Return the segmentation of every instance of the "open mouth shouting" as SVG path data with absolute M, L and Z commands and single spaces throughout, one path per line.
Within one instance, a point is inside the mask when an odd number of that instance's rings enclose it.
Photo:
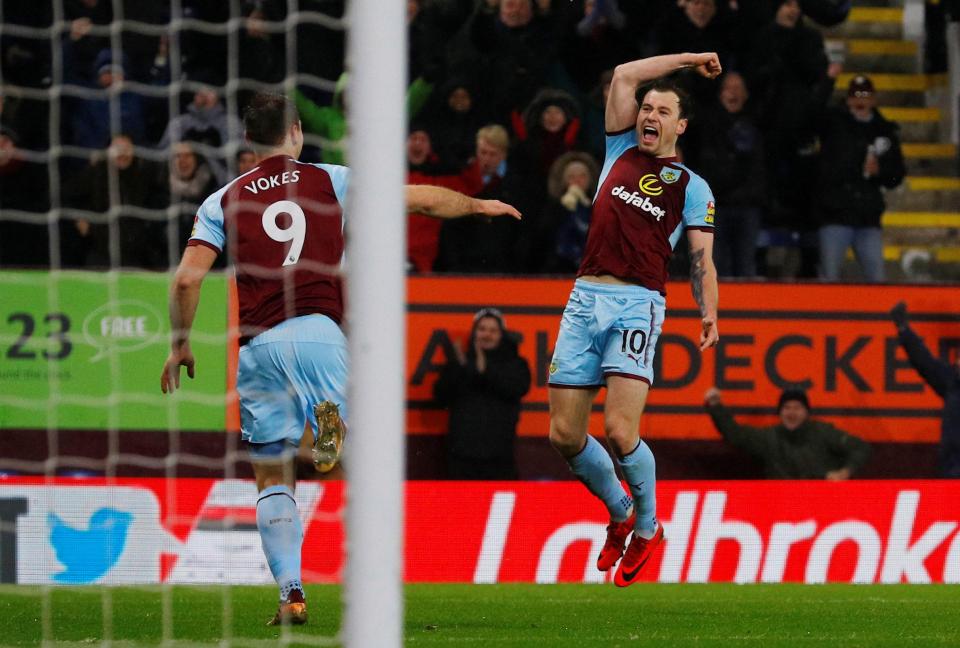
M 654 125 L 650 124 L 646 124 L 642 127 L 641 136 L 641 143 L 646 146 L 651 146 L 655 145 L 659 137 L 659 129 Z

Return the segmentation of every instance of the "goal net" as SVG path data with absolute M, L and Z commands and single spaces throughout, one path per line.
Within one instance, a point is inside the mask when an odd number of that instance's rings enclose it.
M 382 367 L 403 365 L 403 93 L 405 70 L 404 4 L 362 0 L 299 0 L 130 2 L 123 0 L 5 0 L 0 6 L 0 392 L 0 595 L 13 598 L 21 619 L 13 645 L 54 645 L 74 641 L 106 645 L 400 645 L 403 440 L 403 372 Z M 359 124 L 349 141 L 322 127 L 305 128 L 304 161 L 343 161 L 349 156 L 353 173 L 347 213 L 352 418 L 345 461 L 350 473 L 319 481 L 304 445 L 298 463 L 297 504 L 304 531 L 303 577 L 311 603 L 311 584 L 325 584 L 305 629 L 261 629 L 276 606 L 276 591 L 256 526 L 256 488 L 240 434 L 235 380 L 237 347 L 236 299 L 228 260 L 207 275 L 191 338 L 198 374 L 171 397 L 161 395 L 158 378 L 169 344 L 167 291 L 199 203 L 250 165 L 238 116 L 256 90 L 280 92 L 332 119 Z M 346 68 L 350 69 L 350 115 L 340 98 Z

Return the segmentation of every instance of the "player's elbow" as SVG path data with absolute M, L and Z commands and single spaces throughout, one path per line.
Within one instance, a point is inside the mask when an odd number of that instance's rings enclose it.
M 203 274 L 186 271 L 180 269 L 175 275 L 172 285 L 172 292 L 179 294 L 185 294 L 190 292 L 199 290 L 203 279 Z

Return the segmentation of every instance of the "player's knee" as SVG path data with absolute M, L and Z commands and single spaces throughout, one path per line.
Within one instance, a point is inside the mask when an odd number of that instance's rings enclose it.
M 637 445 L 639 438 L 639 430 L 624 418 L 618 417 L 608 417 L 605 422 L 605 433 L 613 449 L 618 455 L 622 456 L 632 451 Z
M 569 457 L 575 454 L 581 450 L 583 446 L 585 432 L 575 429 L 576 427 L 561 419 L 556 419 L 551 421 L 549 436 L 550 443 L 561 455 Z

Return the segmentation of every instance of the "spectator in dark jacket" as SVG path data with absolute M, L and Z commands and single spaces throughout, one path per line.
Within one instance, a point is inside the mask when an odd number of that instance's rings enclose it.
M 756 242 L 761 222 L 765 191 L 765 169 L 762 136 L 751 112 L 746 108 L 749 95 L 743 76 L 735 72 L 729 72 L 721 79 L 717 108 L 706 113 L 698 129 L 699 149 L 696 153 L 695 167 L 709 183 L 717 202 L 717 224 L 714 245 L 714 258 L 719 276 L 728 277 L 751 277 L 756 275 Z
M 774 0 L 777 7 L 774 21 L 765 27 L 757 34 L 745 69 L 748 83 L 757 106 L 766 152 L 770 208 L 766 213 L 768 227 L 786 229 L 794 239 L 800 240 L 803 254 L 800 276 L 816 276 L 816 222 L 810 203 L 810 188 L 815 180 L 816 168 L 815 124 L 811 123 L 810 116 L 821 112 L 827 101 L 832 86 L 827 74 L 828 65 L 822 34 L 803 24 L 801 11 L 797 0 Z
M 913 366 L 924 380 L 944 402 L 942 413 L 940 451 L 940 475 L 945 478 L 960 478 L 960 353 L 957 348 L 952 348 L 953 358 L 950 362 L 934 357 L 917 334 L 909 327 L 907 308 L 905 302 L 899 302 L 891 311 L 891 317 L 896 326 L 900 342 Z
M 531 377 L 527 361 L 517 353 L 517 344 L 506 331 L 502 314 L 494 308 L 486 308 L 476 312 L 466 354 L 458 347 L 454 347 L 456 354 L 442 370 L 434 386 L 434 397 L 450 411 L 447 445 L 448 476 L 453 479 L 499 480 L 516 479 L 517 475 L 514 448 L 521 400 L 530 388 Z
M 477 3 L 477 11 L 465 27 L 466 37 L 452 53 L 456 70 L 476 69 L 478 85 L 483 88 L 490 107 L 489 116 L 495 121 L 505 124 L 512 110 L 522 109 L 545 82 L 550 68 L 556 59 L 558 37 L 554 15 L 549 10 L 549 0 L 537 0 L 536 4 L 530 0 L 482 0 Z
M 435 267 L 436 271 L 456 273 L 480 273 L 495 274 L 515 272 L 526 268 L 525 261 L 517 256 L 520 240 L 532 222 L 529 216 L 531 212 L 530 191 L 524 175 L 508 156 L 509 136 L 501 125 L 489 125 L 476 132 L 475 159 L 467 169 L 466 175 L 476 175 L 483 184 L 474 197 L 499 200 L 514 205 L 525 215 L 524 220 L 507 223 L 505 219 L 493 219 L 480 215 L 442 221 L 440 229 L 439 255 Z
M 512 119 L 518 162 L 522 164 L 525 172 L 532 181 L 537 183 L 537 194 L 534 199 L 541 200 L 545 197 L 547 176 L 554 161 L 564 153 L 578 148 L 581 124 L 578 105 L 571 95 L 563 91 L 549 88 L 545 88 L 539 92 L 522 113 L 514 113 Z
M 70 129 L 69 142 L 78 146 L 94 149 L 103 149 L 111 140 L 111 100 L 107 95 L 106 91 L 124 80 L 124 64 L 121 57 L 108 50 L 103 50 L 97 55 L 94 65 L 94 76 L 98 88 L 102 91 L 100 96 L 93 98 L 71 98 L 67 103 L 69 109 L 66 114 Z M 145 121 L 142 97 L 132 92 L 124 91 L 117 96 L 116 100 L 119 111 L 121 132 L 125 134 L 136 144 L 143 143 L 145 134 Z
M 739 425 L 727 408 L 722 404 L 720 391 L 713 387 L 705 393 L 705 406 L 717 430 L 725 440 L 754 456 L 761 462 L 766 477 L 776 479 L 824 479 L 835 481 L 848 479 L 863 467 L 870 455 L 870 446 L 865 441 L 840 430 L 828 423 L 811 419 L 809 402 L 803 390 L 788 389 L 781 394 L 778 405 L 779 424 L 761 428 Z
M 44 214 L 49 208 L 49 189 L 48 170 L 45 164 L 28 161 L 17 145 L 17 134 L 7 128 L 0 128 L 0 266 L 42 266 L 49 263 L 48 228 Z M 9 210 L 35 213 L 35 218 L 28 220 L 29 214 L 12 215 Z
M 821 221 L 820 234 L 821 278 L 837 281 L 848 248 L 852 246 L 867 281 L 876 282 L 885 280 L 881 220 L 885 205 L 882 188 L 892 189 L 901 183 L 906 171 L 899 141 L 899 130 L 896 124 L 885 119 L 875 108 L 874 86 L 868 77 L 856 76 L 850 82 L 845 105 L 833 107 L 818 121 L 820 134 L 821 148 L 818 182 L 817 205 Z
M 122 134 L 112 137 L 106 159 L 96 160 L 73 176 L 64 187 L 63 195 L 66 206 L 97 213 L 103 217 L 92 220 L 82 217 L 64 221 L 61 230 L 62 256 L 64 265 L 94 267 L 131 267 L 153 269 L 166 269 L 168 262 L 168 241 L 166 233 L 166 215 L 161 210 L 148 215 L 143 209 L 163 210 L 168 205 L 168 189 L 162 165 L 137 157 L 130 137 Z M 112 196 L 110 174 L 115 174 L 117 195 Z M 110 209 L 119 209 L 115 218 Z M 115 237 L 110 234 L 115 227 L 117 232 Z M 119 247 L 113 247 L 114 240 Z

